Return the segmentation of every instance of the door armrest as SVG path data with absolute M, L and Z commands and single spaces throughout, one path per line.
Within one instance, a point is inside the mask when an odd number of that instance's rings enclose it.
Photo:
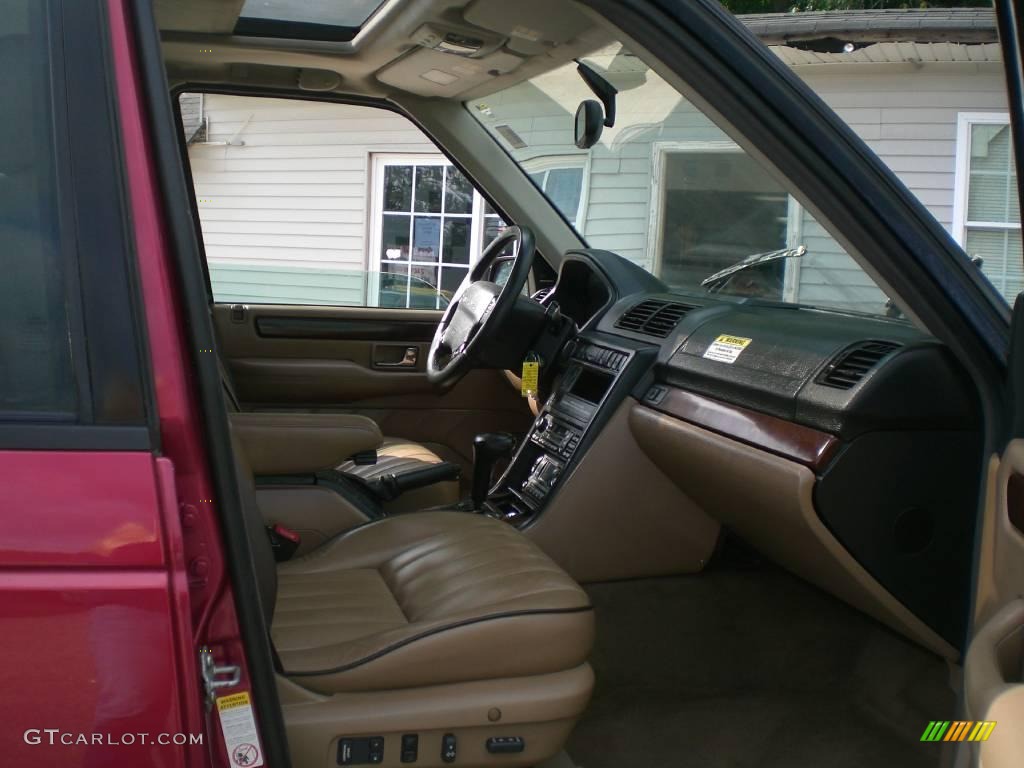
M 357 415 L 325 413 L 276 413 L 250 412 L 230 414 L 232 429 L 241 444 L 254 475 L 272 475 L 310 473 L 335 467 L 355 454 L 377 450 L 384 440 L 377 424 L 369 418 Z

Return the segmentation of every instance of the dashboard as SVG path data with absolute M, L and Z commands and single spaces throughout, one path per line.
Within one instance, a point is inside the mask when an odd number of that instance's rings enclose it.
M 528 530 L 546 510 L 558 504 L 559 490 L 615 413 L 626 408 L 637 444 L 662 471 L 713 518 L 780 564 L 911 635 L 915 628 L 959 649 L 964 638 L 974 521 L 963 512 L 975 508 L 981 453 L 980 412 L 972 385 L 953 355 L 939 341 L 905 322 L 718 295 L 677 293 L 623 258 L 606 251 L 582 250 L 566 254 L 557 282 L 541 303 L 557 305 L 580 329 L 557 363 L 560 375 L 528 437 L 500 483 L 506 494 L 502 513 Z M 724 453 L 689 450 L 697 437 L 746 458 L 722 467 Z M 798 477 L 789 492 L 770 474 Z

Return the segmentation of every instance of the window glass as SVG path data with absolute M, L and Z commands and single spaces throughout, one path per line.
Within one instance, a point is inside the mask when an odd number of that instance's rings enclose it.
M 658 234 L 661 259 L 656 269 L 669 284 L 696 286 L 707 276 L 725 268 L 753 253 L 784 248 L 787 243 L 787 224 L 791 205 L 795 205 L 778 183 L 747 155 L 734 149 L 717 151 L 678 149 L 664 151 L 665 179 L 657 205 L 663 212 Z M 758 296 L 782 299 L 784 263 L 780 261 L 751 271 L 737 280 L 757 280 Z
M 539 158 L 525 165 L 531 179 L 538 188 L 546 195 L 565 218 L 579 228 L 584 225 L 580 216 L 582 207 L 585 175 L 585 158 L 577 156 L 562 157 Z
M 582 58 L 585 63 L 601 73 L 618 89 L 615 126 L 604 129 L 598 142 L 584 153 L 575 152 L 573 115 L 579 103 L 594 96 L 572 63 L 538 75 L 524 82 L 468 103 L 466 108 L 487 129 L 592 247 L 612 250 L 658 276 L 671 286 L 696 293 L 711 291 L 883 315 L 896 314 L 885 295 L 847 253 L 762 164 L 748 155 L 702 112 L 622 45 L 615 43 Z M 755 254 L 804 247 L 807 255 L 769 261 L 708 285 L 703 283 L 717 272 Z
M 484 246 L 504 225 L 469 182 L 415 125 L 394 112 L 370 107 L 242 96 L 183 93 L 179 98 L 182 114 L 190 117 L 185 132 L 214 298 L 219 302 L 395 307 L 426 309 L 444 308 Z
M 485 213 L 483 201 L 462 173 L 444 160 L 428 156 L 375 155 L 376 177 L 385 179 L 383 208 L 372 212 L 372 232 L 377 232 L 376 222 L 380 220 L 381 245 L 371 271 L 380 263 L 378 282 L 369 284 L 368 303 L 374 306 L 386 294 L 388 306 L 403 306 L 416 309 L 440 309 L 446 307 L 454 292 L 468 273 L 470 264 L 480 254 L 473 242 L 473 229 L 486 230 L 485 221 L 498 218 Z M 400 210 L 388 200 L 388 179 L 412 179 L 412 194 L 402 198 L 406 209 Z M 409 261 L 405 294 L 406 301 L 403 305 L 398 294 L 400 278 L 384 269 L 382 265 Z
M 466 106 L 591 246 L 615 251 L 681 289 L 701 292 L 700 283 L 742 247 L 754 253 L 804 244 L 806 255 L 760 265 L 719 289 L 778 295 L 787 302 L 892 315 L 899 311 L 817 219 L 737 147 L 728 135 L 627 48 L 615 43 L 579 58 L 618 89 L 616 121 L 590 150 L 577 151 L 573 138 L 574 112 L 582 100 L 595 98 L 572 64 L 536 74 L 524 82 L 469 101 Z M 931 0 L 914 4 L 901 0 L 723 0 L 722 4 L 850 126 L 963 247 L 1009 302 L 1021 288 L 1020 217 L 1007 126 L 1007 94 L 995 17 L 989 0 Z M 548 169 L 570 157 L 583 172 L 576 216 L 571 211 L 574 198 L 551 186 Z M 957 127 L 966 114 L 974 128 Z M 724 226 L 732 217 L 737 228 Z
M 240 13 L 242 19 L 262 19 L 286 22 L 293 22 L 328 26 L 359 27 L 382 5 L 381 0 L 347 0 L 343 3 L 320 0 L 245 0 Z
M 0 416 L 5 418 L 71 419 L 78 403 L 72 370 L 68 315 L 59 209 L 53 109 L 54 95 L 51 88 L 46 5 L 35 0 L 1 0 L 4 28 L 0 38 L 0 61 L 5 75 L 0 79 L 0 97 L 4 106 L 4 119 L 0 121 L 0 274 Z
M 1022 250 L 1019 196 L 1008 115 L 996 113 L 961 113 L 958 146 L 958 212 L 954 229 L 968 254 L 1009 302 L 1024 289 L 1024 256 Z

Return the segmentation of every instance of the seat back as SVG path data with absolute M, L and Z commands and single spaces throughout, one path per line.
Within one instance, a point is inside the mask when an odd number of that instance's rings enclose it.
M 228 412 L 240 412 L 242 409 L 234 387 L 234 383 L 230 372 L 224 362 L 218 349 L 217 359 L 218 369 L 222 385 L 222 392 Z
M 254 477 L 238 439 L 232 434 L 232 445 L 239 488 L 239 499 L 242 506 L 246 531 L 254 561 L 258 588 L 264 616 L 268 630 L 273 618 L 277 592 L 277 567 L 270 541 L 262 515 L 256 501 Z

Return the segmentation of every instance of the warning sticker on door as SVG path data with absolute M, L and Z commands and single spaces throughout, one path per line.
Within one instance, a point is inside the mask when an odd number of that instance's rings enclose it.
M 216 702 L 224 741 L 231 766 L 242 768 L 255 768 L 264 764 L 250 698 L 247 691 L 217 698 Z
M 702 357 L 729 364 L 734 363 L 747 346 L 751 343 L 752 339 L 723 334 L 717 337 L 708 347 Z

